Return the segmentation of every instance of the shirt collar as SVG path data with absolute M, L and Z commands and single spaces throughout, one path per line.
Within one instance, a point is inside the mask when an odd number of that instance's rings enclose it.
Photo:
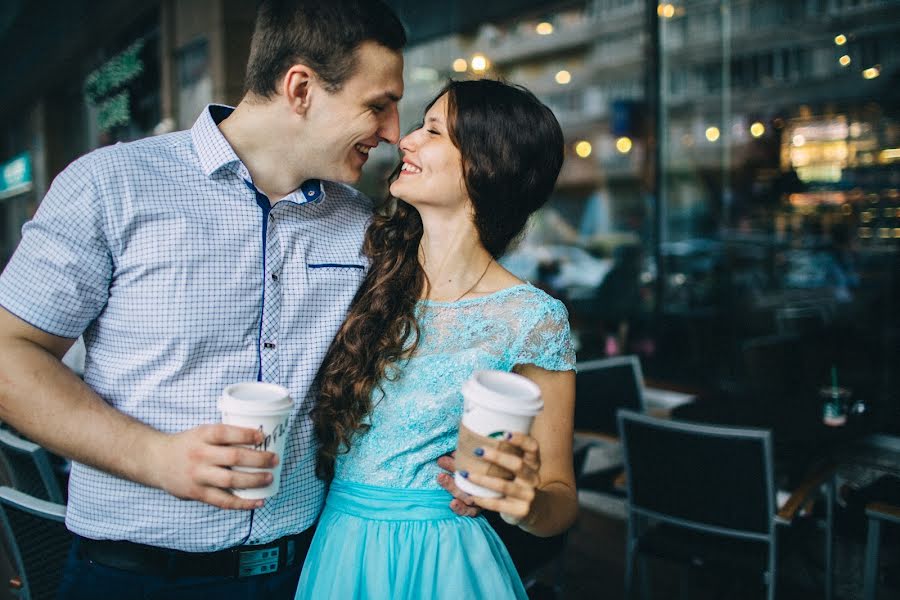
M 226 118 L 233 112 L 234 108 L 226 105 L 210 104 L 202 112 L 191 128 L 191 135 L 203 172 L 207 177 L 211 177 L 220 170 L 225 167 L 233 168 L 242 164 L 234 150 L 219 129 L 218 124 Z M 310 202 L 316 204 L 324 200 L 325 194 L 323 182 L 317 179 L 311 179 L 302 183 L 300 187 L 284 199 L 301 204 Z M 244 175 L 249 180 L 249 173 Z M 246 171 L 245 167 L 240 171 Z
M 191 136 L 204 173 L 208 178 L 224 167 L 240 163 L 240 159 L 218 128 L 218 124 L 233 112 L 233 107 L 222 105 L 210 104 L 202 112 L 191 129 Z

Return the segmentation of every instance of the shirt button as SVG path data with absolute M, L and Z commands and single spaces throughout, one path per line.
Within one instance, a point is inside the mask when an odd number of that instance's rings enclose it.
M 270 342 L 265 342 L 264 344 L 264 348 L 269 349 L 273 349 L 275 348 L 275 344 Z
M 273 281 L 278 281 L 279 279 L 279 277 L 277 273 L 272 273 L 271 277 Z

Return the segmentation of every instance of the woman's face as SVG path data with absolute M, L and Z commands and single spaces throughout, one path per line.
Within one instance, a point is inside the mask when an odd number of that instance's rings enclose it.
M 399 144 L 403 157 L 403 164 L 399 175 L 390 187 L 391 194 L 419 208 L 428 205 L 445 207 L 466 207 L 469 203 L 463 176 L 461 153 L 450 139 L 447 109 L 448 103 L 446 94 L 439 98 L 427 112 L 422 126 L 401 139 Z

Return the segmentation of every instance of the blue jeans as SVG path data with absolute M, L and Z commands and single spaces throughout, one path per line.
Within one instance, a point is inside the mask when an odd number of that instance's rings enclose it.
M 111 600 L 252 600 L 263 598 L 270 600 L 294 600 L 303 561 L 295 566 L 274 574 L 243 578 L 223 577 L 193 577 L 175 578 L 164 576 L 137 574 L 101 565 L 79 556 L 77 539 L 69 555 L 58 594 L 58 600 L 95 600 L 102 597 Z

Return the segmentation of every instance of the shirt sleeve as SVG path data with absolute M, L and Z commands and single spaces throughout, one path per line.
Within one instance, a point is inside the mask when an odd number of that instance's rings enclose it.
M 57 176 L 32 220 L 22 227 L 22 240 L 0 278 L 0 306 L 39 329 L 54 335 L 67 338 L 77 338 L 101 312 L 107 301 L 112 273 L 112 260 L 104 232 L 104 211 L 91 168 L 92 154 L 74 162 Z
M 575 370 L 576 358 L 566 307 L 558 300 L 548 297 L 537 310 L 537 317 L 531 327 L 525 331 L 523 339 L 513 359 L 513 365 L 531 364 L 550 371 L 562 371 Z

